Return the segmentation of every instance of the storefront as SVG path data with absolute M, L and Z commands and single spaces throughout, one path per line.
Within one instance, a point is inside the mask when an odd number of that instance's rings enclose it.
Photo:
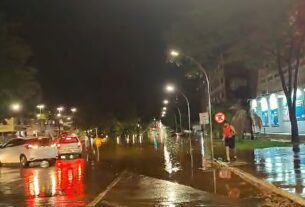
M 286 98 L 282 91 L 277 93 L 269 94 L 265 96 L 259 97 L 251 101 L 251 110 L 255 113 L 260 117 L 261 121 L 261 128 L 257 127 L 256 126 L 256 130 L 266 134 L 271 133 L 290 133 L 290 128 L 291 130 L 289 115 Z M 299 129 L 299 134 L 305 134 L 305 89 L 300 87 L 297 91 L 296 104 L 296 115 L 298 123 Z

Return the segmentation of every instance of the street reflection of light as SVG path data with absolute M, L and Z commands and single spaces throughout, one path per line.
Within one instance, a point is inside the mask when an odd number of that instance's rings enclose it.
M 81 165 L 79 162 L 78 166 L 77 170 L 78 169 L 77 175 L 78 173 L 78 181 L 81 181 L 82 177 L 82 170 Z
M 34 193 L 35 194 L 33 195 L 38 196 L 40 192 L 39 185 L 39 181 L 37 175 L 34 175 L 33 180 L 33 185 L 34 189 L 33 187 Z
M 73 179 L 73 173 L 71 168 L 68 172 L 68 179 L 71 183 Z
M 135 144 L 135 135 L 133 135 L 132 139 L 132 143 Z
M 176 192 L 174 191 L 169 191 L 168 194 L 168 201 L 171 202 L 171 203 L 176 201 Z
M 142 141 L 143 137 L 141 134 L 139 137 L 139 141 L 141 145 L 143 141 L 143 139 Z
M 155 137 L 153 141 L 154 147 L 154 149 L 157 150 L 158 148 L 158 143 L 156 138 Z
M 116 139 L 117 144 L 120 144 L 120 138 L 118 136 Z
M 53 197 L 56 193 L 56 178 L 55 174 L 52 174 L 51 177 L 51 191 Z
M 173 172 L 172 167 L 173 169 L 172 164 L 170 158 L 170 157 L 166 144 L 164 146 L 164 156 L 165 166 L 165 170 L 170 174 Z
M 127 144 L 131 143 L 130 142 L 130 140 L 128 136 L 126 139 Z

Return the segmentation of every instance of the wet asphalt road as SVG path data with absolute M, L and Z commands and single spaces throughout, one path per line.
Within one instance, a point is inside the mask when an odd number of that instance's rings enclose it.
M 85 155 L 83 159 L 57 161 L 55 165 L 48 168 L 34 167 L 26 169 L 21 169 L 17 167 L 0 167 L 0 206 L 85 206 L 95 199 L 97 195 L 106 190 L 110 183 L 118 177 L 122 171 L 128 172 L 107 194 L 99 204 L 99 206 L 249 206 L 254 207 L 259 205 L 260 201 L 256 196 L 260 193 L 254 188 L 226 170 L 222 169 L 215 170 L 211 169 L 205 169 L 205 164 L 203 156 L 210 151 L 205 147 L 204 138 L 193 138 L 191 144 L 187 138 L 169 138 L 164 133 L 150 132 L 147 138 L 139 137 L 134 137 L 108 140 L 99 150 L 95 150 L 91 159 Z

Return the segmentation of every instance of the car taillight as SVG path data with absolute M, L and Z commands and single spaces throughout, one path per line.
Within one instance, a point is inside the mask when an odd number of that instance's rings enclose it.
M 26 145 L 26 148 L 29 149 L 37 149 L 38 147 L 38 145 L 35 145 L 30 144 Z
M 79 141 L 77 145 L 79 146 L 77 147 L 81 147 L 81 143 Z
M 56 145 L 58 149 L 59 148 L 60 148 L 61 145 L 59 143 Z

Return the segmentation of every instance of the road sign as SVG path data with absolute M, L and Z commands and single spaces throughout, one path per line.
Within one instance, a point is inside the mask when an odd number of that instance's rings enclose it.
M 215 114 L 214 118 L 216 122 L 216 123 L 221 124 L 225 121 L 225 114 L 221 112 L 219 112 Z
M 209 123 L 209 115 L 206 111 L 205 113 L 199 113 L 200 123 L 202 125 L 210 124 Z

